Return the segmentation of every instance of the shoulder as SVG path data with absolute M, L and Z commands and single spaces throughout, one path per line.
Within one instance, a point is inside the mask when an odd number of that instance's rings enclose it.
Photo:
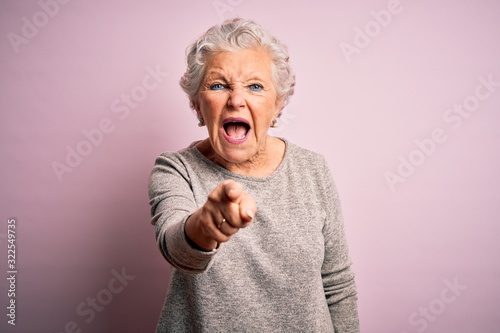
M 156 159 L 150 175 L 150 185 L 156 183 L 161 183 L 167 181 L 171 181 L 172 177 L 179 177 L 187 180 L 190 178 L 189 174 L 194 165 L 201 163 L 200 159 L 195 152 L 196 148 L 192 145 L 179 151 L 169 151 L 161 153 Z
M 291 154 L 302 156 L 309 158 L 316 159 L 324 159 L 324 158 L 321 154 L 311 150 L 302 147 L 297 145 L 296 144 L 286 140 L 287 148 Z
M 326 160 L 322 154 L 316 152 L 286 141 L 287 149 L 286 163 L 284 163 L 284 176 L 303 187 L 314 187 L 321 191 L 325 189 L 332 180 L 331 173 Z
M 160 154 L 156 159 L 149 178 L 149 192 L 150 198 L 157 197 L 162 197 L 163 194 L 169 191 L 182 188 L 188 186 L 192 183 L 193 168 L 196 164 L 201 163 L 199 157 L 197 157 L 194 146 L 190 145 L 191 146 L 178 151 L 168 151 Z
M 178 168 L 185 169 L 186 165 L 200 162 L 200 158 L 196 153 L 196 149 L 193 143 L 187 147 L 182 149 L 178 151 L 167 151 L 162 153 L 156 158 L 155 163 L 155 167 L 160 166 L 169 166 L 174 168 Z
M 322 154 L 299 146 L 293 143 L 287 142 L 287 148 L 288 160 L 284 174 L 297 188 L 300 188 L 301 196 L 307 195 L 311 196 L 324 203 L 325 207 L 335 201 L 331 199 L 337 196 L 335 185 L 330 168 L 326 159 Z
M 326 160 L 322 154 L 313 151 L 299 146 L 286 140 L 287 150 L 287 154 L 289 159 L 291 163 L 310 170 L 315 169 L 319 171 L 323 171 L 328 168 Z

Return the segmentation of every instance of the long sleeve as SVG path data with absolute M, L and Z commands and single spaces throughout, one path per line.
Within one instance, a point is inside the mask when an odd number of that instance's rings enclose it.
M 169 263 L 177 269 L 190 273 L 199 273 L 207 270 L 216 251 L 207 252 L 196 250 L 188 243 L 184 231 L 184 226 L 187 219 L 197 208 L 186 166 L 176 153 L 159 155 L 152 171 L 149 186 L 149 194 L 151 209 L 152 222 L 155 226 L 156 239 L 161 252 Z
M 324 184 L 325 186 L 325 204 L 327 208 L 326 220 L 323 232 L 325 241 L 325 249 L 324 262 L 322 268 L 322 276 L 324 289 L 332 320 L 335 332 L 342 333 L 355 333 L 359 332 L 359 323 L 357 307 L 357 295 L 354 274 L 351 269 L 351 261 L 348 252 L 348 246 L 346 240 L 339 198 L 331 175 L 325 162 Z

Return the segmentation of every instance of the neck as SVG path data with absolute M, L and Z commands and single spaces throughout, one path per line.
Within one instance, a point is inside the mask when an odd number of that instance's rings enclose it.
M 277 168 L 283 159 L 285 151 L 285 145 L 283 141 L 274 137 L 268 136 L 266 142 L 263 146 L 251 159 L 241 163 L 235 163 L 225 160 L 215 152 L 208 138 L 196 145 L 199 151 L 206 157 L 217 164 L 232 172 L 244 175 L 256 177 L 265 177 L 271 175 Z

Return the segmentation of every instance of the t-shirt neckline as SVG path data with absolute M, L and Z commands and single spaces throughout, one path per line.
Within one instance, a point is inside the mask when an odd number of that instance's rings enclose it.
M 195 141 L 189 145 L 188 150 L 196 156 L 199 159 L 206 164 L 212 168 L 216 169 L 216 170 L 234 178 L 236 178 L 253 181 L 262 182 L 270 180 L 276 177 L 280 174 L 284 166 L 287 161 L 290 154 L 289 150 L 290 146 L 289 142 L 285 139 L 280 137 L 275 138 L 282 140 L 285 144 L 285 151 L 282 160 L 276 169 L 268 176 L 261 177 L 245 175 L 234 172 L 227 169 L 217 164 L 211 160 L 201 153 L 195 145 L 202 140 Z

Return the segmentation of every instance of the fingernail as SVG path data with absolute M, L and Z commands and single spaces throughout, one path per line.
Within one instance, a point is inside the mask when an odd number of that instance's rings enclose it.
M 249 216 L 253 219 L 254 218 L 254 214 L 252 210 L 248 209 L 246 212 L 248 216 Z

